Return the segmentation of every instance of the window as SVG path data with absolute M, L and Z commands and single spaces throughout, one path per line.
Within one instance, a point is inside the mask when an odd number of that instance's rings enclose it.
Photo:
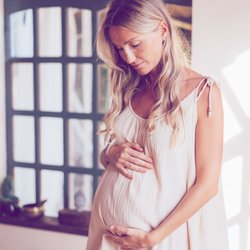
M 31 1 L 9 0 L 5 2 L 6 48 L 7 140 L 8 157 L 7 167 L 9 175 L 14 175 L 16 194 L 20 199 L 20 204 L 31 203 L 46 199 L 45 214 L 49 216 L 57 216 L 59 210 L 63 208 L 69 208 L 88 211 L 91 207 L 93 196 L 97 186 L 99 177 L 103 171 L 98 159 L 98 155 L 104 145 L 104 138 L 97 135 L 97 131 L 103 126 L 102 119 L 109 105 L 109 93 L 107 79 L 108 71 L 104 64 L 97 60 L 95 50 L 93 46 L 102 9 L 104 8 L 104 3 L 93 3 L 89 1 L 57 1 Z

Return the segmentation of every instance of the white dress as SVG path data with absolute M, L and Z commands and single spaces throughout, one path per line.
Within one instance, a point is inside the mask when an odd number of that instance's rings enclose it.
M 197 121 L 197 101 L 205 88 L 209 86 L 209 109 L 211 109 L 211 104 L 213 80 L 210 78 L 204 78 L 200 83 L 181 103 L 183 111 L 184 126 L 180 133 L 175 147 L 169 147 L 169 141 L 171 133 L 171 128 L 164 122 L 160 122 L 152 134 L 145 134 L 146 129 L 147 120 L 137 115 L 133 110 L 130 103 L 117 118 L 115 122 L 115 127 L 116 139 L 111 143 L 116 144 L 126 141 L 133 142 L 137 142 L 144 146 L 145 153 L 149 155 L 153 160 L 155 168 L 144 173 L 133 171 L 134 178 L 130 180 L 125 177 L 113 167 L 109 166 L 105 169 L 97 189 L 93 203 L 87 245 L 87 250 L 117 250 L 121 248 L 109 238 L 104 235 L 112 224 L 118 225 L 150 231 L 158 225 L 176 206 L 188 190 L 194 184 L 196 174 L 195 163 L 195 129 Z M 176 230 L 157 245 L 149 249 L 156 250 L 228 250 L 228 245 L 224 207 L 222 192 L 220 187 L 218 194 L 214 197 L 203 207 L 185 223 Z M 197 97 L 199 86 L 203 83 L 203 87 Z

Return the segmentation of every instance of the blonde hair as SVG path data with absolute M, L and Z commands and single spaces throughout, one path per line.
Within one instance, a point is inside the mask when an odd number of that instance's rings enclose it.
M 157 81 L 157 100 L 148 119 L 148 132 L 152 132 L 155 128 L 157 121 L 164 120 L 171 126 L 172 130 L 171 144 L 175 143 L 180 126 L 182 115 L 179 97 L 178 99 L 179 83 L 183 77 L 184 68 L 188 66 L 187 50 L 182 35 L 176 27 L 174 27 L 173 22 L 165 6 L 161 0 L 111 0 L 108 4 L 105 15 L 99 30 L 97 38 L 97 54 L 110 69 L 110 74 L 111 92 L 112 100 L 111 107 L 104 117 L 106 128 L 106 138 L 113 135 L 114 120 L 127 105 L 134 91 L 139 84 L 142 78 L 130 65 L 123 61 L 111 42 L 109 36 L 108 31 L 111 26 L 121 26 L 137 33 L 148 33 L 157 29 L 161 21 L 164 21 L 168 27 L 167 37 L 163 47 L 163 53 L 161 61 L 161 67 Z

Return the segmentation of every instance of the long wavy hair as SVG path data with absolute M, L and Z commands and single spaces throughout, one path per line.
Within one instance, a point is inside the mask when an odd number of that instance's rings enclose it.
M 161 0 L 110 0 L 104 14 L 98 34 L 96 43 L 98 56 L 102 59 L 109 69 L 109 80 L 111 84 L 111 95 L 112 99 L 111 106 L 104 118 L 106 129 L 104 130 L 106 139 L 115 136 L 113 128 L 115 119 L 128 104 L 128 102 L 136 88 L 139 84 L 144 76 L 139 75 L 132 67 L 123 60 L 111 42 L 108 31 L 111 26 L 121 26 L 134 32 L 139 33 L 148 33 L 157 29 L 162 20 L 167 24 L 168 30 L 166 40 L 163 46 L 163 51 L 161 61 L 161 65 L 158 77 L 156 80 L 157 86 L 156 91 L 157 101 L 152 108 L 150 116 L 147 120 L 148 124 L 148 133 L 152 132 L 155 128 L 157 121 L 164 120 L 169 124 L 172 129 L 171 144 L 175 142 L 181 124 L 182 116 L 181 104 L 178 97 L 179 89 L 179 84 L 183 77 L 184 70 L 189 64 L 188 49 L 182 34 L 173 24 L 173 22 L 164 4 Z

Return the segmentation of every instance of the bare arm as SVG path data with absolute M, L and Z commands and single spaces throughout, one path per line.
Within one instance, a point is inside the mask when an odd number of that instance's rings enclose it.
M 196 130 L 196 143 L 195 147 L 196 159 L 196 179 L 194 184 L 171 213 L 162 221 L 162 223 L 149 234 L 148 239 L 154 242 L 159 242 L 169 235 L 185 222 L 193 215 L 207 202 L 217 193 L 221 165 L 223 146 L 223 110 L 221 96 L 220 92 L 217 86 L 214 83 L 213 90 L 213 98 L 212 102 L 213 110 L 213 114 L 209 119 L 207 116 L 206 109 L 207 111 L 208 89 L 207 87 L 198 102 L 198 120 Z

